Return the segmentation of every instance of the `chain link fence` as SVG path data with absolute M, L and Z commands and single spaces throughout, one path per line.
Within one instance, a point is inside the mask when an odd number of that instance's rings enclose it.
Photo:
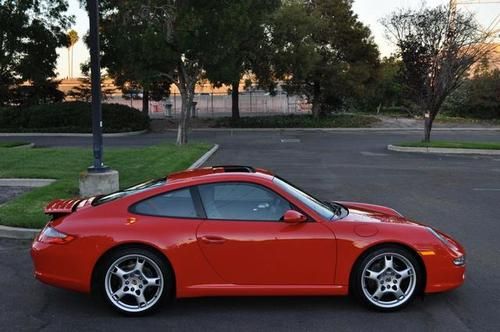
M 241 116 L 254 116 L 271 115 L 294 114 L 306 114 L 311 112 L 311 106 L 304 98 L 295 95 L 291 96 L 284 94 L 279 94 L 274 96 L 265 93 L 245 92 L 239 94 L 239 107 Z M 194 105 L 195 110 L 191 116 L 209 118 L 231 116 L 232 99 L 230 95 L 226 94 L 208 93 L 195 94 Z M 149 101 L 149 113 L 151 118 L 155 118 L 178 117 L 181 111 L 181 96 L 178 94 L 172 94 L 169 98 L 161 101 Z M 137 97 L 143 96 L 136 96 L 138 99 L 130 98 L 125 99 L 121 96 L 113 96 L 104 101 L 110 103 L 117 103 L 127 105 L 142 110 L 142 100 Z

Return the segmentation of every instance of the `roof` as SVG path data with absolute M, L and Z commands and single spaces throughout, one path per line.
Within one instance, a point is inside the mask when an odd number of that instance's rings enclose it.
M 208 176 L 224 173 L 238 173 L 255 174 L 259 174 L 274 175 L 270 171 L 263 169 L 259 168 L 255 168 L 251 166 L 231 165 L 221 165 L 219 166 L 215 166 L 199 168 L 193 169 L 172 173 L 167 176 L 167 182 L 175 181 L 179 180 L 195 178 L 195 177 Z

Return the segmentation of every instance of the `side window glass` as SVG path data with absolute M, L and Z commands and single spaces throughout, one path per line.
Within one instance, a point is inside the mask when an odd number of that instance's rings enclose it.
M 280 196 L 268 189 L 259 185 L 244 183 L 218 183 L 216 184 L 199 185 L 199 190 L 206 214 L 208 219 L 238 220 L 259 221 L 279 221 L 286 211 L 290 209 L 290 204 Z
M 169 217 L 198 218 L 189 187 L 188 189 L 183 189 L 174 191 L 160 195 L 158 195 L 142 201 L 134 205 L 131 210 L 135 213 L 140 214 L 158 216 Z

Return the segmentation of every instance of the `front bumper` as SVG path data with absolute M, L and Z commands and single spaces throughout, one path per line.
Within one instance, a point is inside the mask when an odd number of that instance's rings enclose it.
M 453 252 L 446 248 L 439 248 L 441 249 L 434 250 L 432 255 L 420 255 L 426 267 L 426 277 L 427 275 L 425 293 L 431 293 L 442 292 L 456 288 L 460 286 L 464 283 L 466 271 L 466 266 L 465 259 L 463 265 L 457 265 L 453 262 L 458 258 L 466 256 L 462 249 L 458 252 Z

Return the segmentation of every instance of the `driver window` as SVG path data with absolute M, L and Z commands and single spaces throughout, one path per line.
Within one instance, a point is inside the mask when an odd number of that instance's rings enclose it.
M 280 196 L 270 190 L 259 185 L 247 183 L 218 183 L 216 184 L 199 185 L 199 190 L 206 214 L 208 219 L 238 220 L 259 221 L 279 221 L 287 210 L 291 209 L 290 204 Z

